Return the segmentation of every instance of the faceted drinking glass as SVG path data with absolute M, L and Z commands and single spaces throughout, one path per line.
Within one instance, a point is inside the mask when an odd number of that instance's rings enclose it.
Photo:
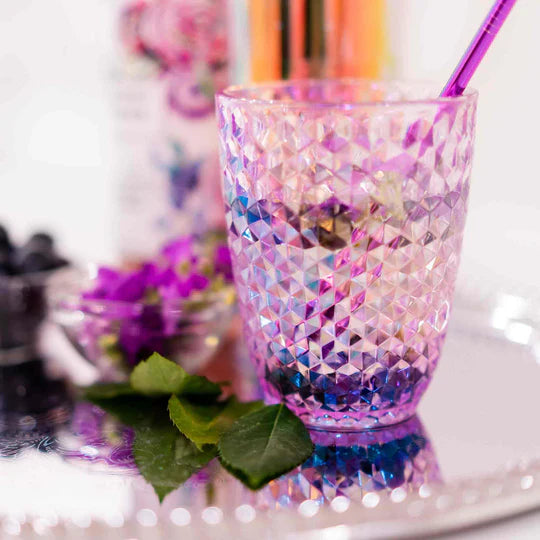
M 263 86 L 229 88 L 217 97 L 220 148 L 229 239 L 246 341 L 268 402 L 283 401 L 308 424 L 329 429 L 365 429 L 396 423 L 412 416 L 429 383 L 439 359 L 445 335 L 458 265 L 466 214 L 475 124 L 477 94 L 471 91 L 459 98 L 437 98 L 437 89 L 428 85 L 348 80 L 283 81 Z

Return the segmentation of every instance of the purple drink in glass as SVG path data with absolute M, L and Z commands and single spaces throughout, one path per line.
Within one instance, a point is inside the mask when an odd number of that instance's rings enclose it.
M 429 383 L 438 361 L 445 335 L 459 259 L 468 197 L 477 97 L 474 91 L 457 98 L 434 98 L 437 88 L 411 84 L 346 80 L 281 82 L 248 88 L 231 88 L 217 97 L 217 105 L 227 222 L 235 278 L 248 347 L 268 401 L 283 401 L 308 424 L 333 429 L 365 429 L 399 422 L 411 416 Z

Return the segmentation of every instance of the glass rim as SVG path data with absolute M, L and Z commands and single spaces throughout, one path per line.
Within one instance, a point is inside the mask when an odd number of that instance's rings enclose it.
M 396 84 L 416 86 L 420 88 L 432 87 L 436 89 L 439 85 L 433 81 L 396 79 L 346 78 L 305 78 L 287 80 L 271 81 L 241 85 L 231 85 L 216 93 L 216 101 L 222 100 L 247 105 L 256 105 L 274 108 L 296 108 L 361 109 L 387 109 L 393 107 L 407 107 L 423 105 L 430 105 L 461 104 L 476 100 L 479 92 L 474 88 L 468 87 L 462 95 L 453 97 L 442 97 L 395 100 L 386 100 L 346 101 L 336 102 L 321 100 L 310 101 L 303 99 L 286 101 L 279 99 L 266 99 L 259 97 L 246 97 L 245 92 L 257 90 L 262 91 L 283 88 L 294 85 L 325 84 L 339 84 L 358 85 L 362 84 L 381 85 L 381 89 L 386 85 Z

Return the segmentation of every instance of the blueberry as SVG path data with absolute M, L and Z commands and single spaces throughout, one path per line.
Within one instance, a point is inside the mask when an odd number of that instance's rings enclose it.
M 55 258 L 52 254 L 35 251 L 36 252 L 23 253 L 18 262 L 18 269 L 20 273 L 31 273 L 45 271 L 55 268 Z
M 5 241 L 9 242 L 9 235 L 5 227 L 1 225 L 0 226 L 0 242 L 4 242 Z
M 50 234 L 43 232 L 38 232 L 33 234 L 22 247 L 16 248 L 11 242 L 7 230 L 0 225 L 0 275 L 6 275 L 25 274 L 52 270 L 67 265 L 68 261 L 59 256 L 54 249 L 54 239 Z
M 51 235 L 47 233 L 43 232 L 39 232 L 32 235 L 27 242 L 25 248 L 32 248 L 31 251 L 52 251 L 54 246 L 54 241 Z
M 15 270 L 10 253 L 6 251 L 0 251 L 0 276 L 9 276 L 14 274 Z
M 14 248 L 9 236 L 7 229 L 1 225 L 0 226 L 0 252 L 12 252 Z

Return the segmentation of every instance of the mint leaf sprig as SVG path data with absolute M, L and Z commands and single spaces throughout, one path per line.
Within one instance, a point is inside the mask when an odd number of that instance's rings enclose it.
M 259 489 L 270 481 L 293 469 L 307 459 L 313 453 L 313 444 L 303 423 L 284 404 L 267 406 L 260 401 L 240 403 L 235 395 L 223 400 L 221 387 L 228 383 L 215 383 L 202 376 L 188 374 L 181 366 L 155 353 L 134 368 L 128 383 L 96 384 L 85 389 L 84 398 L 100 407 L 134 429 L 133 456 L 139 472 L 153 487 L 160 501 L 216 457 L 227 471 L 253 490 Z

